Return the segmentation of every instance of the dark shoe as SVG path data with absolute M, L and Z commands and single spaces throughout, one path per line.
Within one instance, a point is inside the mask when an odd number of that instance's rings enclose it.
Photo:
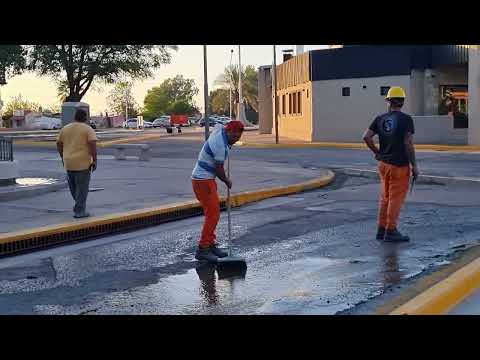
M 384 240 L 388 242 L 407 242 L 411 239 L 407 236 L 405 236 L 400 233 L 397 229 L 392 229 L 394 230 L 386 230 L 385 237 L 385 239 Z
M 213 254 L 220 258 L 227 257 L 228 255 L 228 253 L 227 252 L 220 249 L 219 249 L 217 244 L 215 244 L 210 246 L 210 249 Z
M 386 229 L 383 227 L 378 227 L 377 233 L 376 235 L 376 239 L 379 240 L 384 240 Z
M 90 216 L 91 215 L 87 212 L 83 212 L 83 213 L 74 214 L 74 218 L 85 218 Z
M 204 248 L 198 247 L 196 251 L 195 258 L 200 261 L 206 261 L 210 263 L 216 263 L 218 259 L 218 257 L 211 251 L 210 247 L 208 248 Z

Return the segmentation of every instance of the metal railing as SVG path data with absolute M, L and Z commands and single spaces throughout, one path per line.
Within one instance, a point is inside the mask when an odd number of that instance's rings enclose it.
M 13 142 L 11 138 L 0 137 L 0 161 L 13 161 Z

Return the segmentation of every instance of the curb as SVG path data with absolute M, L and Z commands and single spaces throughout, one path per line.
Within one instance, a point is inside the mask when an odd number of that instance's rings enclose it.
M 353 149 L 359 149 L 368 150 L 368 148 L 365 144 L 359 143 L 346 143 L 324 142 L 295 143 L 286 143 L 274 144 L 247 142 L 238 141 L 236 145 L 248 148 L 320 148 L 330 148 Z M 465 152 L 480 151 L 480 146 L 472 145 L 445 145 L 423 144 L 415 144 L 415 150 L 445 151 L 454 152 Z
M 466 298 L 475 292 L 480 286 L 480 257 L 471 262 L 409 301 L 392 311 L 389 315 L 439 315 L 447 313 Z
M 472 185 L 476 186 L 480 185 L 480 178 L 460 177 L 450 177 L 440 176 L 424 175 L 420 175 L 418 179 L 417 183 L 429 184 L 442 185 Z M 372 170 L 349 168 L 330 168 L 338 173 L 351 176 L 356 176 L 368 178 L 379 179 L 378 171 Z
M 68 187 L 68 182 L 64 180 L 55 184 L 47 185 L 40 185 L 36 187 L 15 190 L 10 192 L 0 193 L 0 201 L 10 201 L 25 198 L 36 196 L 64 189 Z
M 197 200 L 170 204 L 154 208 L 140 209 L 123 213 L 111 214 L 68 223 L 54 225 L 14 232 L 0 234 L 0 256 L 12 255 L 37 249 L 46 248 L 64 243 L 89 239 L 120 232 L 123 232 L 160 224 L 202 214 L 203 211 Z M 316 179 L 288 186 L 261 189 L 256 191 L 249 191 L 236 194 L 231 197 L 231 203 L 234 208 L 246 204 L 278 196 L 291 194 L 323 187 L 334 181 L 336 175 L 328 169 L 327 174 Z M 221 197 L 221 208 L 226 209 L 225 197 Z

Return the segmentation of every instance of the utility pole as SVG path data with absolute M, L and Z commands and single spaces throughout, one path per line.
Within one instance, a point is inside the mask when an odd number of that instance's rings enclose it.
M 277 85 L 276 64 L 276 45 L 273 45 L 273 67 L 272 71 L 273 87 L 273 111 L 275 126 L 275 144 L 279 144 L 278 124 L 277 103 Z
M 204 63 L 204 110 L 205 132 L 205 141 L 208 140 L 209 136 L 209 119 L 208 98 L 208 90 L 207 69 L 207 49 L 206 45 L 203 45 Z
M 232 118 L 232 85 L 233 87 L 232 78 L 232 58 L 234 50 L 232 49 L 231 48 L 230 57 L 230 65 L 229 69 L 230 73 L 229 85 L 230 83 L 229 90 L 229 113 L 230 121 Z

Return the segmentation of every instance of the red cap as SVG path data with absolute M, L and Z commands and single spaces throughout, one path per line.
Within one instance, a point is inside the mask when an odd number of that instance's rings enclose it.
M 244 126 L 242 122 L 237 120 L 232 120 L 225 126 L 226 130 L 236 132 L 243 132 L 244 128 Z

